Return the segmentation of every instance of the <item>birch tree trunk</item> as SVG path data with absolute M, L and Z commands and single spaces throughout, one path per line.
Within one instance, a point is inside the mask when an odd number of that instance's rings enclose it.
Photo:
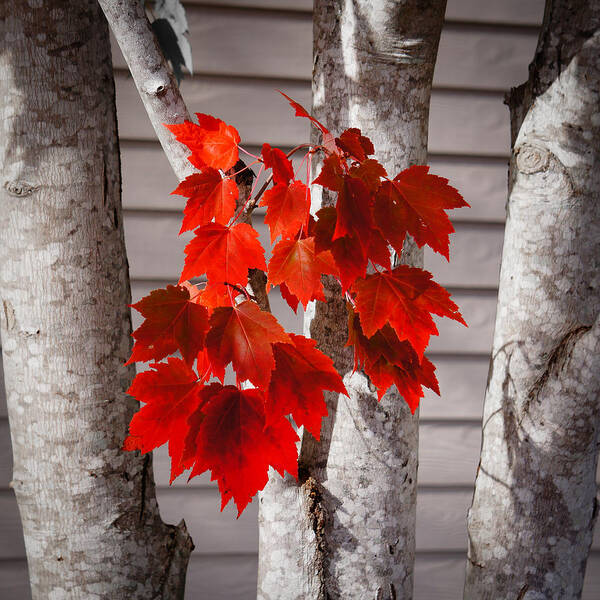
M 511 92 L 512 152 L 509 198 L 493 353 L 485 401 L 482 451 L 473 503 L 469 515 L 469 551 L 465 592 L 465 599 L 580 599 L 597 510 L 596 484 L 600 407 L 600 0 L 548 0 L 543 26 L 528 83 Z
M 329 278 L 325 292 L 327 302 L 310 304 L 305 316 L 305 333 L 318 341 L 319 348 L 333 358 L 336 367 L 343 377 L 351 398 L 326 392 L 329 414 L 323 425 L 319 444 L 305 431 L 300 452 L 300 485 L 291 479 L 272 478 L 260 498 L 259 526 L 260 530 L 258 596 L 261 600 L 296 599 L 392 600 L 412 598 L 415 532 L 418 434 L 418 414 L 413 415 L 394 387 L 378 404 L 374 389 L 365 374 L 353 371 L 352 350 L 344 347 L 347 339 L 347 312 L 337 283 Z M 358 127 L 374 141 L 376 154 L 390 174 L 426 161 L 429 104 L 432 78 L 446 0 L 398 0 L 316 0 L 314 5 L 313 114 L 336 134 L 348 127 Z M 319 188 L 313 191 L 313 211 L 335 201 Z M 414 265 L 422 264 L 422 253 L 409 243 L 402 259 Z
M 162 523 L 154 493 L 151 458 L 120 451 L 136 403 L 125 394 L 135 369 L 122 366 L 130 351 L 129 283 L 120 204 L 120 172 L 110 51 L 107 26 L 95 0 L 58 0 L 36 1 L 14 0 L 0 4 L 2 35 L 0 59 L 2 186 L 0 190 L 0 314 L 5 381 L 14 457 L 13 482 L 23 525 L 33 600 L 183 598 L 186 566 L 193 545 L 183 523 L 177 527 Z

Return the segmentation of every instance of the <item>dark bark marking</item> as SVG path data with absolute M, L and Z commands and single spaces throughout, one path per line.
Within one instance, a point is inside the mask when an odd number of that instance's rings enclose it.
M 531 388 L 528 395 L 528 403 L 524 410 L 527 411 L 531 401 L 537 400 L 540 393 L 551 375 L 558 376 L 563 369 L 568 365 L 570 359 L 577 341 L 581 336 L 591 329 L 591 326 L 581 326 L 567 333 L 558 343 L 549 355 L 546 364 L 546 368 Z
M 523 600 L 524 597 L 529 588 L 529 586 L 528 584 L 524 584 L 522 587 L 516 600 Z
M 141 478 L 141 490 L 140 511 L 138 520 L 140 524 L 143 522 L 144 513 L 145 509 L 146 493 L 148 473 L 150 458 L 150 454 L 147 454 L 144 458 L 142 469 Z
M 49 56 L 57 57 L 64 53 L 68 53 L 69 51 L 76 50 L 84 46 L 85 42 L 81 40 L 77 40 L 69 44 L 65 45 L 55 48 L 48 48 L 47 52 Z
M 23 181 L 7 181 L 4 183 L 4 187 L 8 194 L 15 197 L 22 198 L 30 195 L 34 192 L 38 190 L 40 186 Z

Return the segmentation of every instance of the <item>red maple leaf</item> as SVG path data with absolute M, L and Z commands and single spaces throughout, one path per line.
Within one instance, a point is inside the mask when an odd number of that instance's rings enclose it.
M 355 301 L 364 333 L 368 338 L 389 322 L 400 340 L 408 340 L 421 358 L 431 335 L 437 335 L 438 331 L 431 314 L 448 317 L 466 325 L 456 306 L 451 300 L 448 292 L 432 280 L 432 274 L 421 269 L 400 265 L 390 273 L 375 273 L 356 281 L 353 286 L 356 296 Z
M 187 287 L 168 285 L 166 289 L 157 289 L 132 306 L 141 313 L 145 320 L 141 326 L 132 333 L 135 341 L 130 359 L 126 363 L 154 360 L 159 360 L 179 350 L 188 364 L 192 364 L 198 352 L 204 345 L 205 336 L 208 329 L 208 313 L 207 309 L 191 300 Z
M 344 164 L 338 154 L 331 154 L 323 160 L 323 164 L 320 172 L 318 176 L 313 182 L 313 184 L 317 184 L 336 192 L 340 191 L 343 187 L 344 183 L 345 171 Z
M 190 175 L 183 181 L 178 186 L 172 193 L 183 196 L 188 198 L 184 211 L 184 217 L 180 232 L 181 233 L 209 223 L 214 219 L 225 226 L 234 215 L 239 192 L 236 184 L 231 178 L 223 178 L 218 170 L 207 167 L 202 173 Z
M 222 495 L 221 511 L 232 496 L 236 504 L 239 516 L 255 494 L 265 486 L 268 480 L 268 466 L 272 466 L 283 476 L 285 470 L 297 478 L 297 455 L 296 444 L 298 438 L 289 422 L 283 417 L 266 424 L 264 393 L 257 389 L 240 390 L 232 385 L 215 388 L 199 411 L 201 415 L 191 415 L 190 434 L 186 441 L 186 462 L 195 461 L 190 478 L 211 469 L 212 479 L 217 481 Z
M 315 242 L 313 237 L 294 240 L 282 240 L 275 247 L 268 268 L 267 286 L 284 283 L 292 294 L 297 297 L 305 308 L 308 302 L 314 299 L 325 301 L 321 279 L 321 274 L 337 274 L 337 268 L 330 252 L 326 251 L 318 253 L 315 250 Z
M 349 174 L 353 177 L 360 179 L 371 193 L 375 195 L 381 184 L 381 179 L 387 177 L 386 169 L 375 159 L 366 159 L 360 163 L 352 166 L 349 170 Z
M 373 219 L 371 212 L 372 197 L 364 183 L 360 180 L 347 175 L 344 179 L 344 184 L 338 193 L 338 198 L 336 206 L 337 212 L 336 227 L 332 239 L 333 241 L 343 237 L 353 237 L 363 248 L 366 254 L 370 243 L 371 233 L 374 226 Z
M 310 192 L 308 187 L 300 181 L 295 181 L 288 185 L 281 182 L 265 192 L 259 206 L 268 206 L 264 221 L 270 227 L 271 244 L 280 234 L 284 237 L 294 237 L 307 220 L 310 208 Z
M 239 157 L 238 147 L 240 136 L 235 128 L 214 117 L 200 113 L 196 113 L 198 120 L 198 125 L 187 121 L 182 124 L 165 126 L 175 135 L 177 140 L 186 145 L 192 153 L 189 160 L 194 166 L 201 170 L 208 166 L 215 169 L 228 170 L 236 163 Z
M 423 395 L 422 385 L 429 388 L 439 394 L 439 388 L 434 372 L 436 367 L 424 356 L 421 361 L 409 342 L 399 340 L 397 335 L 390 325 L 386 325 L 369 338 L 365 336 L 361 328 L 359 316 L 349 306 L 349 333 L 348 346 L 354 346 L 355 358 L 354 367 L 355 371 L 360 365 L 377 388 L 378 399 L 380 400 L 391 385 L 395 384 L 399 392 L 409 405 L 413 414 Z
M 273 315 L 261 310 L 255 302 L 248 300 L 236 306 L 214 309 L 210 321 L 211 328 L 206 336 L 206 345 L 211 363 L 217 366 L 225 366 L 231 362 L 239 381 L 249 380 L 255 385 L 264 389 L 268 386 L 275 363 L 273 356 L 272 344 L 278 342 L 290 343 L 290 339 Z
M 145 404 L 132 418 L 129 428 L 129 436 L 125 439 L 123 447 L 126 450 L 139 450 L 144 454 L 168 442 L 172 464 L 171 481 L 181 473 L 180 466 L 183 450 L 183 444 L 187 429 L 187 418 L 200 405 L 203 386 L 198 383 L 198 376 L 185 362 L 178 358 L 170 357 L 167 363 L 155 363 L 150 365 L 152 370 L 145 371 L 137 374 L 127 393 Z
M 258 240 L 258 232 L 245 222 L 226 227 L 218 223 L 211 223 L 201 227 L 194 232 L 195 236 L 185 247 L 186 258 L 180 281 L 200 276 L 205 273 L 210 280 L 220 283 L 246 284 L 248 268 L 266 269 L 264 250 Z
M 299 299 L 289 291 L 285 282 L 281 282 L 279 285 L 281 296 L 293 311 L 296 314 L 299 303 Z
M 360 129 L 356 128 L 349 128 L 342 133 L 339 138 L 335 138 L 335 142 L 339 149 L 360 161 L 366 160 L 367 156 L 374 153 L 374 148 L 371 140 L 367 137 L 362 135 Z
M 319 252 L 330 249 L 338 269 L 343 292 L 353 284 L 356 279 L 365 275 L 368 263 L 368 252 L 355 236 L 346 236 L 333 241 L 332 237 L 336 228 L 337 212 L 335 207 L 323 207 L 316 214 L 318 220 L 311 222 L 310 232 L 315 238 L 315 250 Z M 378 250 L 375 246 L 376 253 L 379 254 Z M 377 244 L 378 239 L 372 243 Z
M 272 148 L 268 143 L 264 143 L 261 152 L 265 168 L 272 169 L 273 175 L 273 180 L 275 183 L 288 184 L 289 181 L 294 178 L 294 172 L 292 164 L 283 151 L 278 148 Z
M 327 413 L 327 407 L 323 398 L 323 390 L 328 390 L 348 395 L 340 376 L 335 369 L 332 360 L 316 348 L 316 341 L 298 335 L 290 334 L 291 344 L 278 343 L 273 345 L 276 367 L 273 372 L 267 396 L 267 419 L 268 423 L 290 413 L 298 426 L 304 426 L 318 441 L 320 436 L 321 420 Z
M 378 191 L 374 208 L 374 217 L 377 226 L 398 252 L 401 252 L 405 231 L 412 235 L 419 248 L 426 244 L 449 259 L 449 235 L 455 231 L 444 210 L 468 206 L 457 190 L 448 185 L 448 180 L 428 173 L 429 166 L 413 166 L 399 173 L 393 181 L 385 181 Z

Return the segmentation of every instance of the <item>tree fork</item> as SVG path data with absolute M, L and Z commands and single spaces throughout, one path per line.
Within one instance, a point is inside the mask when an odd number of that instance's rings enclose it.
M 600 254 L 600 146 L 600 120 L 598 116 L 600 81 L 600 1 L 547 0 L 544 21 L 528 82 L 510 94 L 512 146 L 506 228 L 494 342 L 484 409 L 483 442 L 472 507 L 468 513 L 469 551 L 464 598 L 468 600 L 561 598 L 567 600 L 580 598 L 597 513 L 596 480 L 600 419 L 600 267 L 598 261 Z
M 329 416 L 324 420 L 319 444 L 305 432 L 300 453 L 301 482 L 274 476 L 260 495 L 258 599 L 399 599 L 412 597 L 415 533 L 418 432 L 418 415 L 412 416 L 404 400 L 393 390 L 379 402 L 368 379 L 361 372 L 353 373 L 352 350 L 344 347 L 347 339 L 347 310 L 338 285 L 328 277 L 325 290 L 326 303 L 310 303 L 305 316 L 305 334 L 317 339 L 319 348 L 332 358 L 350 393 L 350 398 L 326 392 Z M 387 172 L 395 173 L 413 164 L 426 164 L 427 133 L 431 84 L 446 0 L 384 2 L 372 1 L 316 0 L 314 5 L 313 114 L 335 134 L 348 127 L 358 127 L 371 138 Z M 422 264 L 422 253 L 409 243 L 402 260 L 414 265 Z M 313 212 L 332 200 L 318 188 L 313 189 Z
M 162 523 L 155 498 L 151 458 L 123 452 L 121 447 L 137 403 L 125 394 L 135 369 L 123 366 L 130 352 L 130 290 L 122 224 L 120 170 L 108 28 L 95 0 L 31 2 L 17 0 L 0 4 L 3 33 L 0 72 L 2 91 L 2 186 L 0 190 L 0 292 L 4 372 L 14 457 L 13 485 L 22 519 L 33 598 L 147 598 L 182 599 L 186 569 L 192 543 L 183 523 L 176 527 Z

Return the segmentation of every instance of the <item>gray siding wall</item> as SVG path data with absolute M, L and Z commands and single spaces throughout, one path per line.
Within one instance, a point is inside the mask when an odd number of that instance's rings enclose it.
M 470 326 L 467 330 L 451 322 L 440 324 L 440 337 L 433 339 L 429 354 L 437 366 L 443 397 L 428 395 L 422 402 L 417 537 L 416 600 L 447 600 L 461 598 L 466 546 L 466 512 L 470 503 L 479 453 L 482 404 L 492 337 L 503 230 L 509 143 L 508 110 L 503 104 L 503 92 L 525 80 L 543 10 L 543 0 L 448 0 L 447 24 L 443 32 L 434 80 L 430 124 L 430 163 L 434 173 L 449 177 L 473 207 L 455 212 L 456 235 L 451 248 L 451 263 L 428 254 L 425 265 L 453 294 Z M 303 120 L 293 118 L 288 106 L 273 90 L 280 89 L 309 107 L 312 41 L 311 0 L 214 0 L 187 4 L 196 74 L 181 85 L 190 110 L 215 114 L 238 127 L 245 146 L 252 151 L 264 141 L 287 148 L 308 139 L 308 130 Z M 123 170 L 126 239 L 135 301 L 156 287 L 177 281 L 182 264 L 183 248 L 189 237 L 177 237 L 183 198 L 168 195 L 177 183 L 157 143 L 119 51 L 114 52 Z M 257 550 L 257 506 L 252 504 L 238 521 L 230 507 L 220 514 L 217 490 L 204 475 L 186 485 L 184 477 L 168 487 L 168 457 L 162 449 L 156 452 L 155 467 L 162 518 L 173 523 L 185 518 L 196 545 L 189 569 L 186 599 L 249 600 L 255 597 Z M 0 388 L 0 599 L 23 600 L 29 598 L 26 562 L 17 508 L 8 484 L 11 477 L 10 443 L 5 401 Z M 588 568 L 584 599 L 600 599 L 600 540 L 597 536 Z M 279 315 L 289 328 L 301 329 L 301 320 L 274 298 Z M 266 232 L 259 218 L 258 229 Z

